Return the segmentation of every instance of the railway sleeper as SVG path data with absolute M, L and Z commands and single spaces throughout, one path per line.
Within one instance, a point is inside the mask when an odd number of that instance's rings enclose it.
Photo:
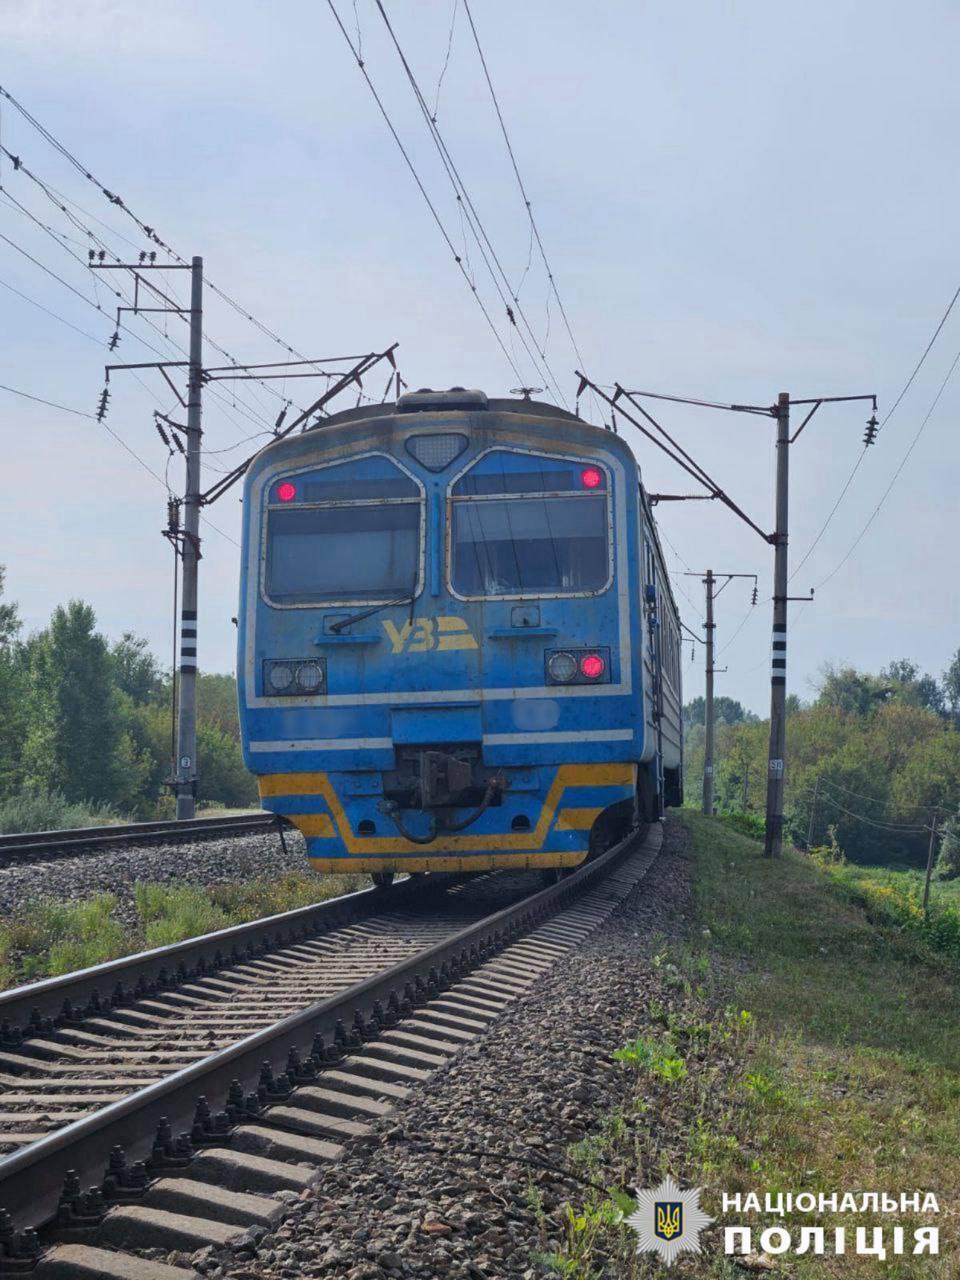
M 617 893 L 589 894 L 559 920 L 533 924 L 534 937 L 514 942 L 516 930 L 504 931 L 499 942 L 507 950 L 492 960 L 489 948 L 477 948 L 407 987 L 368 1014 L 358 1012 L 349 1031 L 341 1022 L 332 1047 L 316 1036 L 311 1057 L 303 1060 L 292 1050 L 287 1071 L 275 1076 L 266 1063 L 257 1097 L 231 1087 L 227 1114 L 212 1114 L 204 1099 L 199 1100 L 192 1139 L 171 1143 L 169 1129 L 160 1150 L 182 1155 L 182 1171 L 172 1169 L 147 1188 L 137 1185 L 142 1165 L 125 1169 L 121 1151 L 115 1174 L 121 1192 L 139 1199 L 106 1209 L 102 1196 L 91 1201 L 98 1238 L 118 1249 L 154 1248 L 192 1250 L 254 1240 L 284 1215 L 283 1195 L 300 1192 L 317 1178 L 317 1170 L 341 1155 L 347 1142 L 366 1142 L 376 1136 L 370 1122 L 385 1118 L 411 1090 L 483 1033 L 504 1006 L 524 993 L 551 962 L 530 963 L 540 947 L 549 949 L 551 961 L 577 947 L 626 895 L 656 857 L 656 844 L 648 857 L 631 856 L 631 875 L 624 867 L 617 879 Z M 95 1275 L 108 1280 L 182 1280 L 193 1272 L 79 1244 L 60 1244 L 46 1254 L 35 1271 L 41 1280 L 78 1280 Z M 483 966 L 470 977 L 462 978 L 470 964 Z M 280 1193 L 277 1199 L 262 1194 L 265 1189 Z M 403 1014 L 403 1024 L 385 1031 Z

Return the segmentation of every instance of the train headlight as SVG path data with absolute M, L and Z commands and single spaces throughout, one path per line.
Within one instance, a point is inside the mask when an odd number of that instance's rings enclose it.
M 566 684 L 575 680 L 578 672 L 578 664 L 574 655 L 566 651 L 557 651 L 550 655 L 547 661 L 547 673 L 551 680 L 556 683 Z
M 606 646 L 556 650 L 546 650 L 545 655 L 545 681 L 547 685 L 578 685 L 610 683 L 610 649 Z
M 296 683 L 301 690 L 308 693 L 317 692 L 323 684 L 324 674 L 322 667 L 318 662 L 304 662 L 297 667 L 296 674 Z
M 284 663 L 273 663 L 269 669 L 268 677 L 271 690 L 276 693 L 285 693 L 291 686 L 294 679 L 294 670 L 291 665 Z
M 287 659 L 265 660 L 263 664 L 263 692 L 265 696 L 294 696 L 298 695 L 317 696 L 325 692 L 327 672 L 325 659 L 308 658 L 310 659 Z

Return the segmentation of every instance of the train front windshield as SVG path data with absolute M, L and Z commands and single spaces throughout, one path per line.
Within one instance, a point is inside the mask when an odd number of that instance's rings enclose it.
M 420 504 L 402 503 L 393 505 L 344 505 L 271 511 L 268 520 L 266 568 L 266 591 L 268 598 L 279 603 L 319 603 L 360 599 L 391 599 L 411 594 L 416 584 L 419 566 Z
M 480 596 L 592 592 L 603 588 L 608 578 L 606 499 L 593 497 L 572 502 L 561 498 L 514 498 L 506 500 L 458 502 L 454 507 L 452 579 L 455 591 L 467 596 Z

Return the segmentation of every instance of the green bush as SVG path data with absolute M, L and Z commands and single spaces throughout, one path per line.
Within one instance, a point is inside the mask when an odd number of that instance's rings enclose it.
M 856 868 L 839 866 L 825 869 L 853 900 L 864 907 L 869 918 L 875 923 L 894 927 L 916 935 L 934 948 L 960 960 L 960 911 L 950 903 L 931 903 L 928 913 L 924 914 L 919 887 L 905 887 L 892 877 L 883 882 L 860 874 Z
M 78 803 L 69 801 L 60 791 L 29 791 L 0 802 L 0 833 L 21 833 L 98 826 L 121 820 L 120 816 L 112 806 L 104 803 Z
M 743 835 L 759 840 L 765 837 L 765 819 L 758 814 L 732 811 L 719 814 L 720 821 L 733 830 Z

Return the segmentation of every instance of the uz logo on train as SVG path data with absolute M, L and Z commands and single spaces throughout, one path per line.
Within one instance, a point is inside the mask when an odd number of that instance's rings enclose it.
M 434 619 L 424 618 L 405 622 L 399 627 L 389 619 L 383 620 L 383 626 L 392 647 L 392 654 L 397 655 L 405 652 L 420 653 L 436 649 L 440 651 L 463 650 L 476 650 L 478 645 L 467 624 L 463 619 L 451 616 L 441 616 Z

